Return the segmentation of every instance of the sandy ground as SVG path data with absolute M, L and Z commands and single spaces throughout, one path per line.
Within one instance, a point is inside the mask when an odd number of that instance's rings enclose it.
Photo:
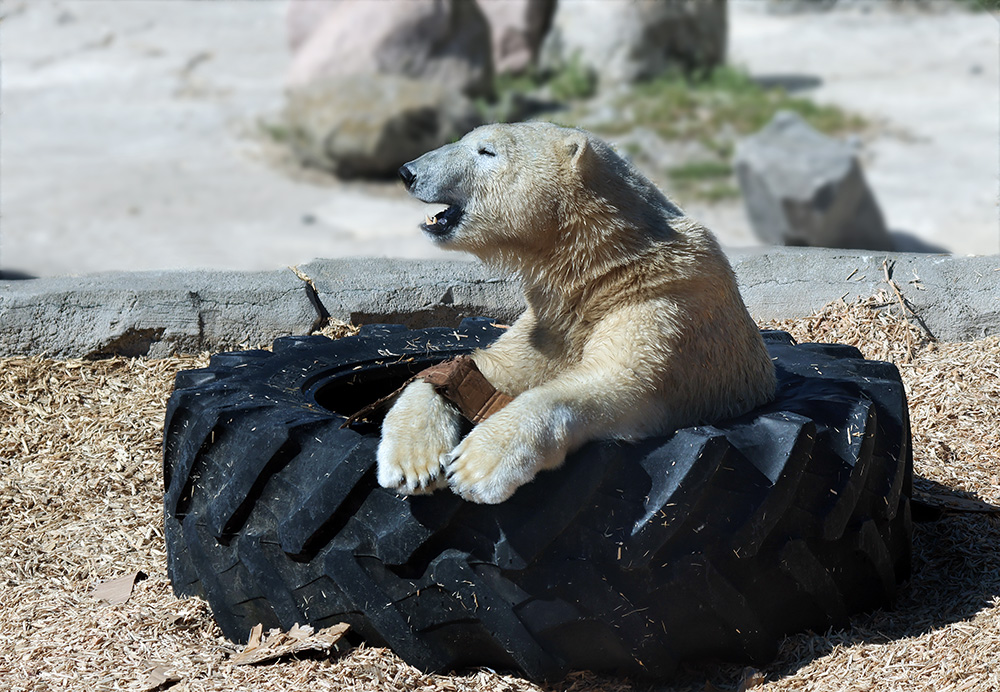
M 914 525 L 913 575 L 901 590 L 896 607 L 854 617 L 847 628 L 793 635 L 783 640 L 776 658 L 753 669 L 715 663 L 685 667 L 674 681 L 656 686 L 581 672 L 544 685 L 480 668 L 455 675 L 424 675 L 386 650 L 360 647 L 338 656 L 287 657 L 257 666 L 236 665 L 238 646 L 223 639 L 204 601 L 174 598 L 167 578 L 162 527 L 162 412 L 175 370 L 203 366 L 205 358 L 76 360 L 0 359 L 0 628 L 0 688 L 14 692 L 82 691 L 267 692 L 650 692 L 764 692 L 998 692 L 1000 686 L 1000 489 L 996 484 L 1000 436 L 1000 338 L 967 343 L 921 345 L 921 331 L 878 306 L 895 299 L 885 295 L 853 306 L 830 306 L 811 318 L 780 324 L 802 341 L 818 340 L 857 344 L 867 356 L 898 363 L 910 402 L 917 496 L 946 512 L 938 520 Z M 126 602 L 103 604 L 96 584 L 138 573 L 145 573 Z
M 287 66 L 282 0 L 259 2 L 168 0 L 0 0 L 0 97 L 2 101 L 0 268 L 7 275 L 45 276 L 110 270 L 183 268 L 272 269 L 323 257 L 356 256 L 441 257 L 415 228 L 424 210 L 395 184 L 338 184 L 291 176 L 269 162 L 259 123 L 280 108 L 283 69 Z M 812 85 L 801 92 L 861 112 L 879 124 L 862 145 L 867 172 L 892 229 L 909 233 L 917 246 L 938 246 L 957 253 L 994 254 L 1000 249 L 997 220 L 998 148 L 1000 141 L 1000 30 L 989 14 L 864 11 L 857 8 L 817 14 L 768 14 L 761 0 L 733 0 L 731 57 L 756 75 L 795 86 Z M 706 207 L 679 201 L 732 245 L 754 243 L 739 204 Z
M 989 13 L 866 12 L 856 8 L 835 12 L 777 16 L 765 13 L 751 1 L 734 4 L 732 61 L 747 66 L 755 76 L 792 85 L 819 81 L 815 87 L 801 91 L 820 103 L 831 103 L 866 116 L 875 123 L 875 133 L 862 139 L 862 162 L 891 230 L 911 234 L 916 241 L 939 246 L 958 254 L 996 254 L 1000 249 L 998 210 L 1000 139 L 1000 23 Z

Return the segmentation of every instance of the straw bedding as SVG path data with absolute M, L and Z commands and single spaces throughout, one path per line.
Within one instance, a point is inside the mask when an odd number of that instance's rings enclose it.
M 221 638 L 203 601 L 174 599 L 166 575 L 161 519 L 162 484 L 159 451 L 164 405 L 176 370 L 202 366 L 205 356 L 156 360 L 130 359 L 52 361 L 39 358 L 0 359 L 0 681 L 10 690 L 337 690 L 401 690 L 495 692 L 649 689 L 640 683 L 582 673 L 542 686 L 484 669 L 454 676 L 422 674 L 383 649 L 360 647 L 328 654 L 287 656 L 256 665 L 237 665 L 233 658 L 240 648 Z M 939 520 L 915 526 L 914 574 L 894 610 L 854 618 L 849 629 L 788 637 L 775 661 L 759 670 L 715 663 L 685 670 L 674 686 L 655 685 L 656 690 L 1000 690 L 1000 403 L 1000 339 L 953 344 L 935 344 L 889 292 L 851 305 L 831 305 L 809 318 L 779 324 L 801 341 L 834 341 L 857 345 L 868 357 L 891 360 L 900 367 L 910 397 L 918 496 L 945 511 Z M 108 605 L 94 586 L 125 576 L 125 601 Z M 130 596 L 126 588 L 140 571 Z

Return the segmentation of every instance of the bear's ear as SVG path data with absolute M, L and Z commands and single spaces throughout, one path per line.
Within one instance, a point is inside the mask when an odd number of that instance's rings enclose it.
M 582 132 L 572 132 L 564 141 L 565 152 L 570 161 L 571 165 L 575 170 L 579 170 L 587 155 L 591 148 L 587 135 Z

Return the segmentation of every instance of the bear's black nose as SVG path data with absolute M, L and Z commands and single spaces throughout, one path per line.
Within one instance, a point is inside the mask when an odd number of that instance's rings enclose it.
M 409 168 L 408 164 L 405 164 L 399 168 L 398 173 L 404 184 L 408 191 L 416 179 L 416 174 Z

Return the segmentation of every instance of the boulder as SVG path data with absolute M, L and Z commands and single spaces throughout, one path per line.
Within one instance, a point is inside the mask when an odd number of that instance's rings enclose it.
M 711 68 L 725 61 L 727 34 L 727 8 L 724 0 L 559 0 L 550 30 L 544 42 L 541 55 L 542 68 L 549 70 L 561 70 L 575 61 L 598 76 L 598 85 L 605 86 L 651 78 L 672 68 L 687 71 Z
M 300 87 L 325 79 L 352 76 L 393 75 L 447 85 L 454 91 L 473 97 L 492 95 L 492 63 L 489 27 L 477 3 L 466 0 L 338 0 L 325 4 L 326 12 L 321 14 L 316 8 L 301 8 L 289 14 L 290 42 L 302 41 L 293 56 L 286 83 L 289 87 Z M 301 27 L 309 21 L 319 22 L 309 34 Z M 297 28 L 292 32 L 293 17 Z
M 761 240 L 774 245 L 782 245 L 879 250 L 893 250 L 893 243 L 874 195 L 867 185 L 860 163 L 850 145 L 819 133 L 795 113 L 780 111 L 764 129 L 738 144 L 735 157 L 735 167 L 751 226 Z
M 326 170 L 342 177 L 373 177 L 394 176 L 402 164 L 426 152 L 458 138 L 481 123 L 479 112 L 470 100 L 438 82 L 425 82 L 391 75 L 369 75 L 328 78 L 288 90 L 284 117 L 293 150 L 304 164 Z
M 323 20 L 333 6 L 332 2 L 313 0 L 289 0 L 286 10 L 286 29 L 288 45 L 293 54 L 297 52 Z
M 488 22 L 491 34 L 494 70 L 500 74 L 519 74 L 528 70 L 536 64 L 542 42 L 549 27 L 556 4 L 556 0 L 478 0 L 480 7 Z

